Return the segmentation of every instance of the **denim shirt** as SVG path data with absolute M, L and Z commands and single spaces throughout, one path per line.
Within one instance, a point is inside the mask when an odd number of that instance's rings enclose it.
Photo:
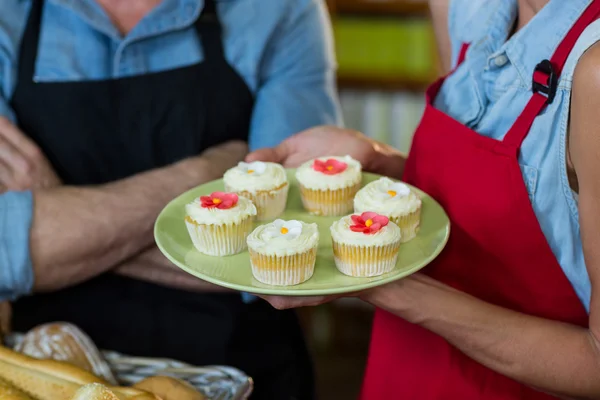
M 287 136 L 317 124 L 341 124 L 335 89 L 335 63 L 329 22 L 323 0 L 217 0 L 217 9 L 223 26 L 225 57 L 242 77 L 254 94 L 256 101 L 251 124 L 250 149 L 276 145 Z M 203 57 L 201 46 L 193 26 L 204 5 L 204 0 L 164 0 L 123 38 L 102 8 L 93 0 L 45 0 L 34 80 L 38 82 L 58 82 L 113 79 L 161 71 L 198 63 Z M 29 231 L 32 218 L 33 199 L 30 192 L 0 194 L 0 300 L 12 299 L 30 292 L 33 284 L 33 275 L 29 249 Z M 0 114 L 14 121 L 14 114 L 8 105 L 16 85 L 18 52 L 32 0 L 2 0 L 0 6 Z
M 462 43 L 470 43 L 465 62 L 446 80 L 435 102 L 436 107 L 481 134 L 499 140 L 503 138 L 532 96 L 531 85 L 534 68 L 542 59 L 550 59 L 558 45 L 592 0 L 552 0 L 522 29 L 507 40 L 517 17 L 517 0 L 450 0 L 449 24 L 454 65 Z M 523 177 L 536 216 L 543 232 L 562 269 L 585 307 L 589 311 L 591 284 L 585 265 L 581 241 L 577 197 L 570 188 L 566 168 L 566 149 L 571 87 L 575 66 L 584 51 L 600 39 L 600 23 L 595 22 L 586 29 L 571 54 L 561 76 L 555 99 L 536 119 L 522 146 L 519 159 Z

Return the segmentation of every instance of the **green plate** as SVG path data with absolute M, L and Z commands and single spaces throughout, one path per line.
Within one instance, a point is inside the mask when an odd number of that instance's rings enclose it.
M 325 295 L 355 292 L 385 284 L 400 279 L 416 272 L 432 261 L 443 249 L 448 239 L 450 230 L 449 219 L 440 205 L 432 198 L 418 189 L 414 189 L 422 195 L 423 203 L 420 233 L 416 238 L 401 246 L 396 268 L 391 272 L 382 276 L 365 278 L 355 278 L 344 275 L 336 269 L 333 258 L 329 227 L 339 217 L 319 217 L 310 215 L 303 209 L 298 188 L 294 174 L 295 170 L 287 170 L 290 187 L 286 212 L 279 218 L 300 220 L 318 223 L 320 234 L 320 241 L 314 275 L 306 282 L 293 286 L 271 286 L 259 282 L 252 276 L 248 252 L 244 252 L 233 256 L 221 257 L 207 256 L 197 251 L 192 244 L 184 223 L 185 205 L 197 197 L 224 190 L 223 181 L 219 180 L 202 185 L 183 194 L 171 201 L 158 216 L 154 231 L 155 239 L 159 248 L 168 259 L 183 270 L 199 278 L 220 286 L 249 293 L 291 296 Z M 363 185 L 379 178 L 378 175 L 363 173 Z

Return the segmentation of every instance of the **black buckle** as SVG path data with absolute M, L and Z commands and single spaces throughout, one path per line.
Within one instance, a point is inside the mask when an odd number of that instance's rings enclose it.
M 532 81 L 532 89 L 534 93 L 541 92 L 547 96 L 547 103 L 549 104 L 553 102 L 557 90 L 558 84 L 558 77 L 552 64 L 549 60 L 546 59 L 541 62 L 535 67 L 534 74 Z M 543 83 L 536 82 L 535 77 L 535 72 L 540 72 L 547 76 L 547 80 L 545 84 Z

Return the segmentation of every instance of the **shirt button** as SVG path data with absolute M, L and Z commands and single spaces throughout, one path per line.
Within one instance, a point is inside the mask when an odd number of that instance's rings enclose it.
M 494 60 L 494 64 L 499 67 L 501 67 L 507 64 L 508 60 L 509 61 L 507 56 L 505 55 L 498 55 Z

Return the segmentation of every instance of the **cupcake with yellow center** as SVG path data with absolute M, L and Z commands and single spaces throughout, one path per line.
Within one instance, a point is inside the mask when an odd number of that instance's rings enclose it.
M 402 242 L 406 242 L 412 239 L 417 235 L 420 225 L 422 202 L 418 194 L 413 191 L 409 186 L 401 182 L 394 181 L 386 177 L 383 177 L 366 185 L 357 193 L 354 199 L 354 213 L 362 213 L 368 211 L 372 211 L 386 216 L 400 228 L 402 236 Z
M 226 191 L 234 192 L 251 200 L 257 209 L 257 220 L 262 221 L 275 219 L 285 211 L 289 186 L 285 169 L 280 164 L 268 162 L 262 162 L 259 161 L 250 163 L 240 162 L 237 166 L 226 171 L 223 178 Z
M 323 157 L 306 162 L 297 169 L 296 178 L 300 187 L 302 201 L 305 209 L 312 214 L 323 216 L 339 216 L 347 214 L 353 210 L 353 199 L 360 187 L 362 179 L 362 168 L 360 162 L 348 156 L 343 157 Z
M 233 193 L 215 192 L 210 195 L 197 198 L 186 206 L 186 212 L 185 223 L 193 244 L 198 251 L 204 254 L 214 256 L 225 256 L 240 253 L 246 249 L 246 238 L 252 230 L 254 218 L 257 212 L 256 208 L 250 200 Z
M 300 221 L 292 220 L 286 221 L 279 219 L 271 223 L 259 226 L 248 236 L 247 241 L 253 276 L 260 282 L 271 285 L 286 286 L 295 285 L 307 281 L 313 274 L 319 240 L 319 232 L 316 224 L 310 224 Z
M 385 216 L 372 212 L 366 212 L 359 215 L 349 215 L 333 223 L 330 228 L 333 245 L 334 260 L 338 270 L 346 275 L 354 277 L 369 277 L 378 276 L 392 271 L 396 264 L 401 241 L 401 235 L 400 228 Z

